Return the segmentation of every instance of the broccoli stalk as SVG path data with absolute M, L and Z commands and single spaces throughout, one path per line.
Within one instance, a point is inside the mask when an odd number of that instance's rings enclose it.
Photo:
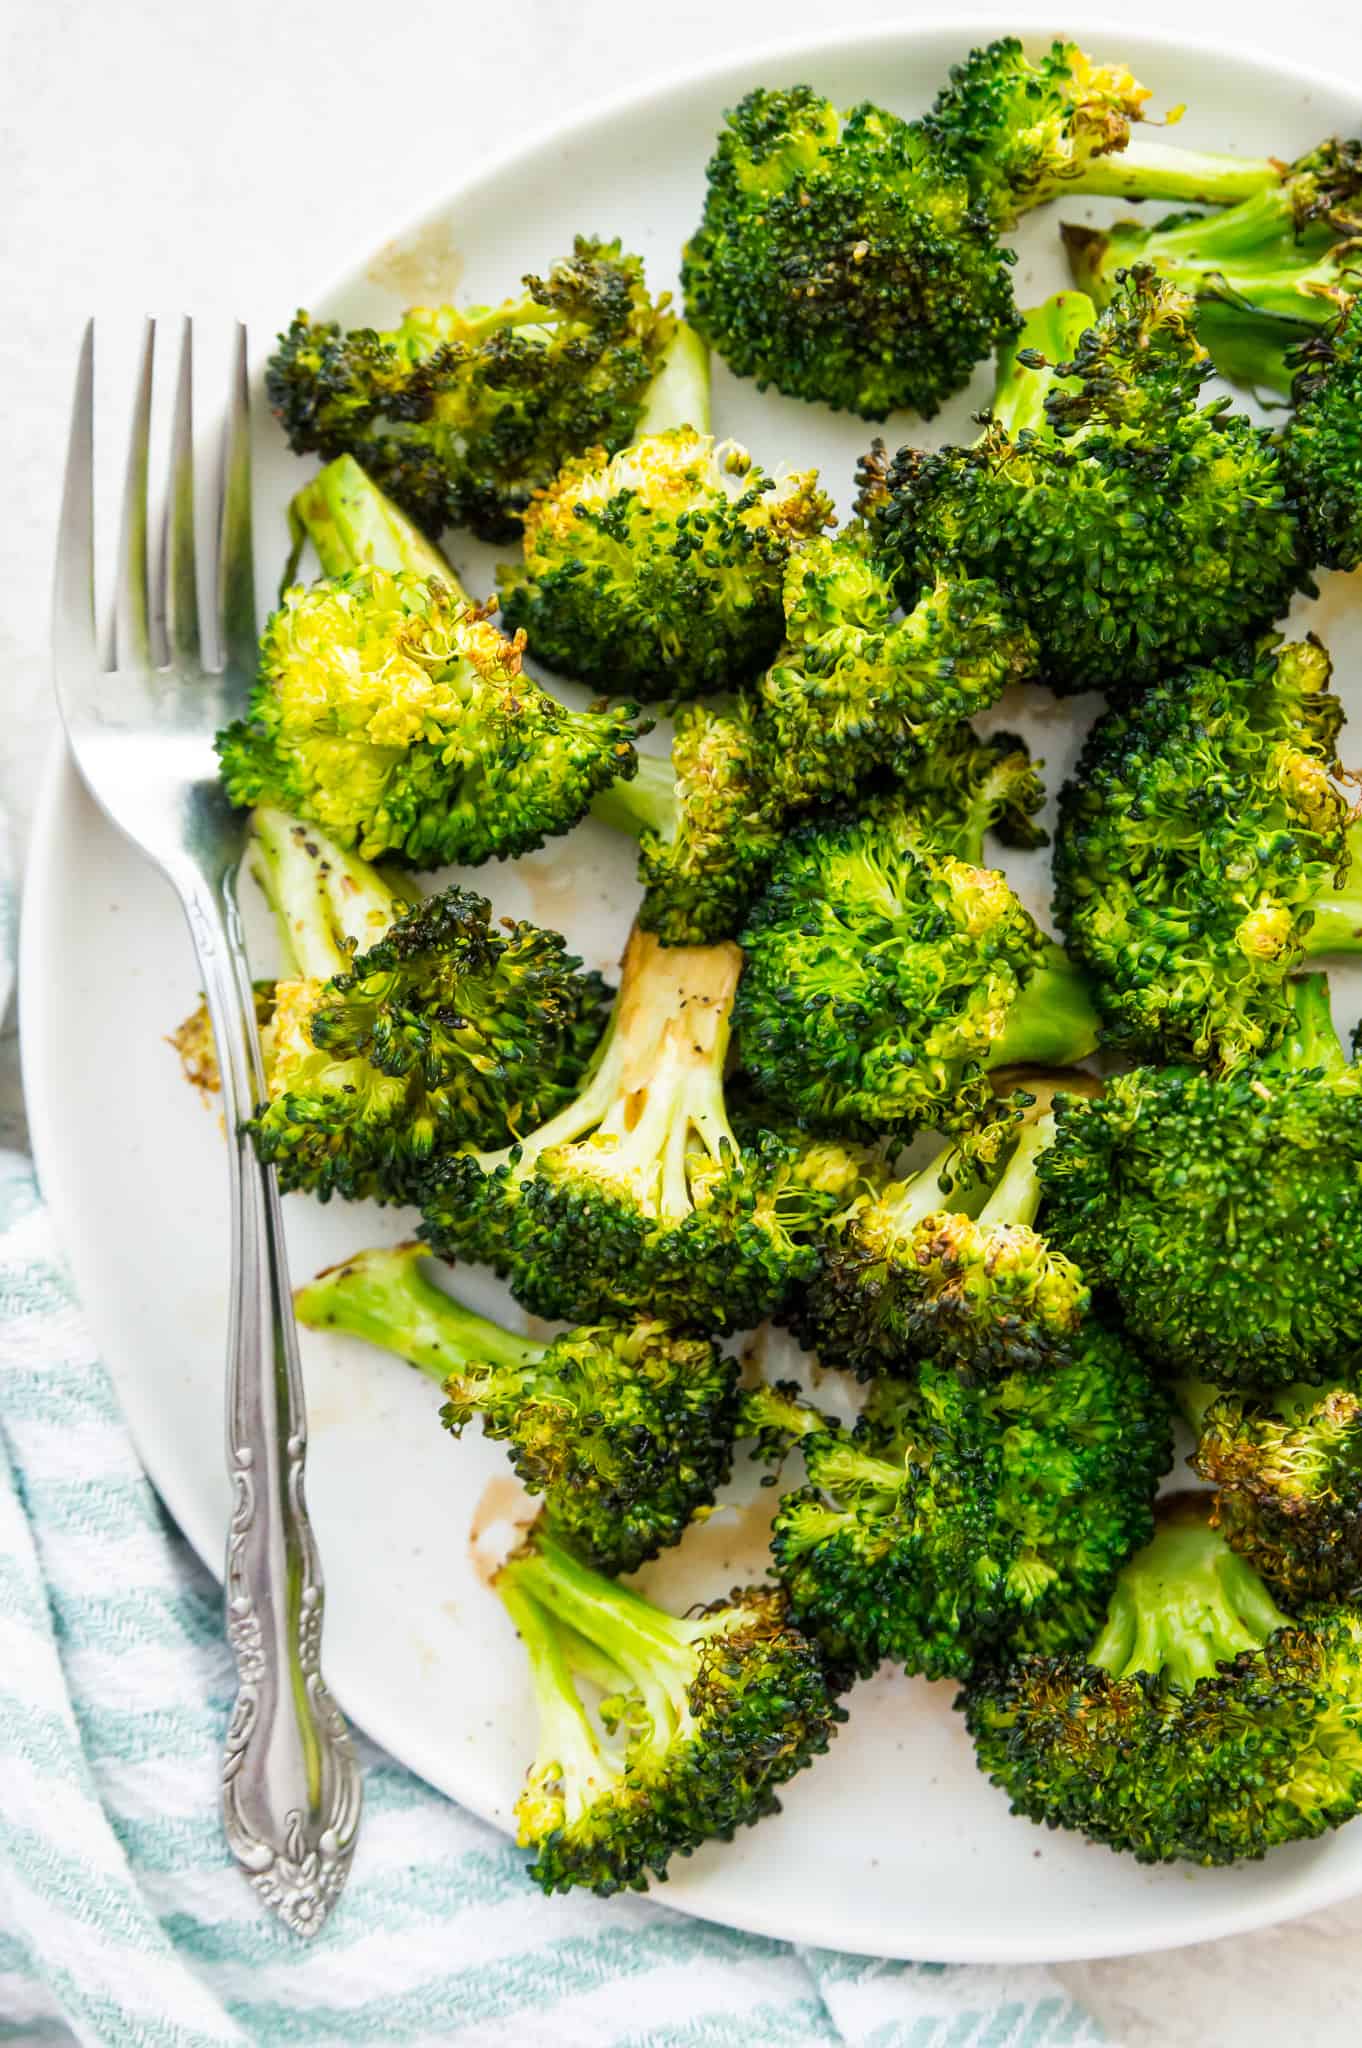
M 709 349 L 695 330 L 682 321 L 677 321 L 647 392 L 633 438 L 633 445 L 650 438 L 689 429 L 700 436 L 711 432 L 711 377 Z
M 679 1618 L 585 1566 L 548 1531 L 539 1527 L 498 1573 L 497 1588 L 526 1645 L 540 1723 L 538 1748 L 517 1810 L 521 1843 L 537 1851 L 530 1875 L 549 1893 L 584 1885 L 601 1894 L 644 1887 L 650 1872 L 663 1877 L 670 1860 L 780 1809 L 774 1789 L 824 1752 L 841 1719 L 815 1649 L 788 1623 L 783 1595 L 768 1587 L 743 1590 L 699 1613 Z M 620 1739 L 608 1750 L 585 1713 L 575 1681 L 577 1675 L 610 1689 L 601 1714 Z
M 397 919 L 421 900 L 413 890 L 329 840 L 324 833 L 268 806 L 260 806 L 252 813 L 247 844 L 248 865 L 274 913 L 286 964 L 284 978 L 323 982 L 350 969 L 356 952 L 363 953 L 382 939 Z
M 982 1768 L 1013 1800 L 1013 1811 L 1048 1825 L 1071 1828 L 1146 1862 L 1177 1860 L 1216 1865 L 1256 1857 L 1286 1841 L 1313 1838 L 1349 1819 L 1362 1807 L 1362 1615 L 1341 1604 L 1312 1608 L 1294 1622 L 1277 1606 L 1252 1563 L 1234 1554 L 1206 1519 L 1205 1495 L 1179 1495 L 1160 1503 L 1155 1537 L 1118 1576 L 1105 1620 L 1086 1656 L 1033 1655 L 979 1674 L 962 1701 Z
M 440 1419 L 455 1437 L 477 1416 L 488 1438 L 506 1443 L 516 1472 L 531 1493 L 543 1493 L 551 1523 L 603 1571 L 630 1571 L 679 1538 L 728 1477 L 737 1423 L 738 1370 L 709 1339 L 676 1332 L 656 1321 L 579 1328 L 546 1342 L 516 1335 L 460 1303 L 425 1277 L 428 1246 L 407 1244 L 358 1254 L 319 1275 L 294 1296 L 298 1316 L 309 1327 L 337 1329 L 401 1356 L 441 1386 L 447 1396 Z

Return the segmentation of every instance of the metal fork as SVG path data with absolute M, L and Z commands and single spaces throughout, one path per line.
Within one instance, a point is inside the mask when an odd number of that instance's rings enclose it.
M 249 408 L 244 329 L 238 331 L 219 482 L 216 566 L 203 579 L 215 592 L 216 648 L 206 659 L 201 647 L 194 519 L 191 328 L 185 321 L 179 352 L 163 544 L 149 564 L 147 488 L 155 332 L 149 321 L 134 408 L 112 622 L 105 640 L 97 634 L 94 580 L 94 323 L 87 328 L 79 362 L 58 547 L 53 619 L 54 679 L 70 748 L 84 783 L 106 814 L 173 883 L 187 916 L 218 1050 L 229 1157 L 231 1284 L 227 1345 L 227 1448 L 233 1495 L 225 1574 L 228 1628 L 239 1680 L 222 1763 L 222 1809 L 229 1848 L 261 1898 L 298 1934 L 315 1934 L 346 1882 L 362 1805 L 360 1774 L 347 1728 L 320 1675 L 323 1579 L 304 1499 L 306 1427 L 278 1190 L 241 1127 L 264 1092 L 264 1075 L 235 891 L 245 826 L 224 800 L 216 773 L 213 734 L 243 710 L 257 656 L 251 538 Z

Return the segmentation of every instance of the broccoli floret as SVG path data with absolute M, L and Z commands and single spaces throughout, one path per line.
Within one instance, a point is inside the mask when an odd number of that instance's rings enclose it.
M 431 1377 L 447 1394 L 440 1418 L 455 1437 L 479 1416 L 486 1437 L 505 1443 L 515 1470 L 530 1494 L 542 1494 L 552 1527 L 602 1572 L 631 1571 L 679 1538 L 728 1477 L 739 1414 L 738 1366 L 708 1338 L 683 1333 L 655 1320 L 580 1327 L 547 1341 L 516 1336 L 464 1306 L 425 1277 L 428 1246 L 409 1244 L 363 1252 L 324 1272 L 294 1295 L 297 1314 L 308 1327 L 336 1329 L 392 1351 Z
M 600 1894 L 644 1887 L 649 1876 L 665 1877 L 669 1861 L 779 1810 L 775 1789 L 824 1752 L 845 1714 L 836 1706 L 817 1652 L 789 1622 L 783 1596 L 771 1587 L 748 1588 L 683 1619 L 671 1616 L 634 1591 L 590 1571 L 546 1531 L 536 1531 L 498 1574 L 497 1586 L 528 1652 L 540 1724 L 538 1750 L 517 1809 L 520 1844 L 537 1852 L 529 1873 L 548 1894 L 585 1886 Z M 576 1681 L 579 1676 L 607 1691 L 601 1714 L 615 1740 L 603 1739 L 588 1716 Z
M 1227 1390 L 1191 1380 L 1176 1384 L 1177 1403 L 1198 1438 L 1189 1464 L 1217 1489 L 1210 1519 L 1236 1553 L 1250 1560 L 1274 1592 L 1291 1607 L 1331 1597 L 1362 1605 L 1362 1391 L 1355 1373 L 1322 1386 L 1288 1385 L 1265 1392 Z
M 515 538 L 535 488 L 546 485 L 567 460 L 597 446 L 614 451 L 630 439 L 675 323 L 663 300 L 650 299 L 639 258 L 621 253 L 621 244 L 578 237 L 571 256 L 555 264 L 546 279 L 526 276 L 524 296 L 494 307 L 412 309 L 392 333 L 363 328 L 347 331 L 300 311 L 267 366 L 266 394 L 295 452 L 356 456 L 370 476 L 430 534 L 465 525 L 491 543 Z
M 1313 1838 L 1346 1821 L 1362 1806 L 1362 1612 L 1342 1604 L 1313 1607 L 1294 1622 L 1277 1607 L 1251 1563 L 1235 1555 L 1206 1521 L 1205 1496 L 1183 1495 L 1161 1503 L 1155 1539 L 1120 1573 L 1106 1620 L 1085 1655 L 1034 1655 L 979 1675 L 961 1700 L 983 1771 L 1012 1798 L 1012 1811 L 1053 1827 L 1071 1828 L 1143 1862 L 1185 1860 L 1207 1865 L 1257 1858 L 1283 1842 Z
M 507 630 L 524 630 L 534 658 L 608 691 L 646 700 L 682 698 L 708 691 L 737 688 L 754 677 L 774 656 L 782 639 L 781 577 L 793 546 L 826 526 L 833 509 L 813 470 L 771 475 L 756 466 L 747 450 L 710 432 L 707 352 L 689 328 L 677 329 L 678 375 L 662 379 L 634 442 L 610 458 L 599 448 L 568 464 L 532 504 L 525 521 L 523 565 L 500 572 L 502 612 Z
M 1282 434 L 1284 454 L 1297 496 L 1309 559 L 1318 566 L 1350 572 L 1362 565 L 1362 297 L 1346 299 L 1337 318 L 1292 353 L 1294 412 Z
M 497 1144 L 571 1100 L 599 1035 L 609 993 L 598 975 L 583 973 L 560 936 L 527 923 L 495 925 L 487 901 L 455 887 L 413 904 L 389 887 L 384 878 L 310 828 L 278 813 L 258 810 L 252 821 L 251 859 L 276 912 L 292 972 L 274 985 L 265 1048 L 268 1098 L 250 1123 L 258 1151 L 278 1171 L 281 1187 L 353 1199 L 408 1200 L 433 1156 L 458 1144 Z
M 1000 872 L 981 866 L 985 828 L 997 817 L 1014 828 L 1039 804 L 1039 781 L 1022 744 L 1005 736 L 985 743 L 969 738 L 946 753 L 947 775 L 930 757 L 899 795 L 874 801 L 853 818 L 805 823 L 789 834 L 742 934 L 747 963 L 735 1008 L 741 1063 L 769 1100 L 819 1124 L 868 1126 L 874 1133 L 906 1132 L 926 1122 L 952 1131 L 1000 1111 L 988 1070 L 1027 1060 L 1063 1066 L 1085 1056 L 1096 1044 L 1096 1018 L 1081 978 L 1026 911 Z
M 1292 989 L 1297 1028 L 1278 1052 L 1219 1077 L 1181 1068 L 1135 1070 L 1112 1079 L 1099 1099 L 1059 1101 L 1055 1142 L 1039 1161 L 1048 1236 L 1081 1264 L 1090 1281 L 1114 1292 L 1130 1330 L 1156 1360 L 1182 1375 L 1206 1375 L 1225 1386 L 1326 1380 L 1362 1342 L 1362 1073 L 1347 1064 L 1332 1026 L 1324 977 L 1312 975 Z
M 1117 1337 L 1090 1321 L 1067 1357 L 1040 1370 L 1008 1371 L 983 1379 L 945 1358 L 924 1358 L 913 1381 L 877 1378 L 853 1431 L 807 1428 L 801 1443 L 809 1484 L 782 1498 L 774 1526 L 772 1553 L 798 1625 L 818 1640 L 834 1667 L 868 1677 L 884 1658 L 931 1677 L 962 1676 L 1021 1627 L 1054 1646 L 1076 1647 L 1093 1630 L 1116 1569 L 1150 1533 L 1156 1481 L 1172 1459 L 1169 1408 L 1144 1367 Z M 747 1417 L 777 1436 L 782 1416 L 768 1406 Z
M 1035 1161 L 1054 1136 L 1052 1114 L 1022 1125 L 1002 1175 L 982 1184 L 951 1145 L 907 1179 L 868 1181 L 829 1226 L 823 1259 L 791 1319 L 802 1342 L 818 1352 L 821 1362 L 869 1378 L 881 1372 L 912 1373 L 923 1356 L 946 1358 L 986 1373 L 1038 1370 L 1072 1351 L 1089 1307 L 1089 1290 L 1079 1269 L 1034 1228 L 1042 1194 Z
M 748 905 L 761 886 L 782 841 L 785 806 L 779 795 L 760 708 L 743 698 L 681 705 L 676 713 L 670 760 L 639 754 L 635 776 L 613 783 L 592 801 L 592 815 L 640 840 L 639 877 L 645 890 L 638 923 L 669 946 L 706 944 L 732 935 L 740 926 Z
M 1196 300 L 1198 334 L 1222 375 L 1251 386 L 1289 394 L 1295 372 L 1290 351 L 1313 331 L 1331 323 L 1339 290 L 1356 291 L 1358 273 L 1357 239 L 1362 230 L 1362 142 L 1330 140 L 1249 190 L 1239 202 L 1211 214 L 1175 213 L 1149 227 L 1133 220 L 1102 229 L 1067 224 L 1062 228 L 1075 281 L 1100 304 L 1109 298 L 1124 266 L 1146 265 Z
M 1206 667 L 1171 675 L 1127 708 L 1113 709 L 1093 728 L 1061 800 L 1055 859 L 1055 914 L 1074 956 L 1092 975 L 1106 1043 L 1140 1054 L 1213 1061 L 1224 1068 L 1274 1045 L 1291 1025 L 1288 979 L 1306 958 L 1362 946 L 1359 834 L 1336 778 L 1342 707 L 1330 690 L 1331 664 L 1322 645 L 1269 638 Z
M 785 583 L 786 644 L 756 688 L 770 772 L 791 808 L 830 796 L 862 795 L 868 778 L 903 769 L 932 748 L 957 723 L 992 706 L 1009 684 L 1025 680 L 1036 671 L 1036 643 L 992 583 L 942 570 L 928 583 L 908 615 L 898 617 L 893 571 L 876 558 L 865 529 L 854 528 L 835 538 L 816 538 L 791 557 Z
M 798 1151 L 771 1132 L 753 1132 L 740 1146 L 731 1128 L 723 1083 L 734 991 L 743 961 L 735 946 L 669 949 L 636 928 L 627 946 L 615 1008 L 581 1092 L 569 1107 L 501 1154 L 467 1154 L 437 1161 L 423 1193 L 423 1235 L 443 1255 L 481 1260 L 507 1279 L 519 1300 L 535 1314 L 572 1320 L 641 1312 L 715 1333 L 753 1326 L 775 1310 L 815 1263 L 818 1231 L 838 1199 L 801 1173 Z
M 1278 616 L 1307 577 L 1285 464 L 1274 436 L 1217 402 L 1198 404 L 1211 361 L 1193 333 L 1193 301 L 1146 270 L 1128 273 L 1100 316 L 1080 293 L 1059 294 L 1028 315 L 1017 347 L 1002 354 L 991 415 L 976 443 L 927 453 L 909 446 L 891 459 L 878 441 L 861 463 L 859 504 L 882 551 L 900 567 L 905 603 L 943 573 L 990 580 L 1037 640 L 1041 676 L 1059 693 L 1095 688 L 1122 694 L 1215 653 Z
M 260 669 L 245 718 L 220 733 L 217 743 L 227 795 L 238 806 L 271 804 L 319 825 L 339 843 L 369 859 L 396 858 L 420 868 L 524 854 L 577 824 L 597 791 L 634 771 L 635 707 L 571 711 L 541 689 L 522 669 L 523 637 L 507 638 L 460 591 L 451 570 L 351 462 L 337 462 L 294 500 L 293 522 L 316 546 L 325 576 L 312 587 L 287 587 L 262 636 Z

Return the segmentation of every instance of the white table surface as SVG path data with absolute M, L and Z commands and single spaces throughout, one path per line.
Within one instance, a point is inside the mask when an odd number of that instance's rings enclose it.
M 87 313 L 131 326 L 145 311 L 189 311 L 205 323 L 240 316 L 258 333 L 282 322 L 303 295 L 395 232 L 476 158 L 601 96 L 750 47 L 829 29 L 836 16 L 819 0 L 499 0 L 489 13 L 457 0 L 379 8 L 365 0 L 238 0 L 8 0 L 0 61 L 0 489 L 0 671 L 7 679 L 0 794 L 20 858 L 53 725 L 44 656 L 51 549 L 75 344 Z M 1068 1966 L 1059 1973 L 1123 2048 L 1351 2048 L 1362 2020 L 1362 1898 L 1352 1905 L 1263 1934 L 1154 1957 Z M 1144 0 L 1139 21 L 1264 50 L 1362 80 L 1362 17 L 1354 0 Z M 0 1143 L 21 1137 L 23 1124 L 12 1020 L 0 1052 Z M 857 0 L 845 18 L 866 25 L 911 17 L 914 0 Z M 1061 22 L 1032 5 L 1007 10 L 1007 26 Z M 415 89 L 393 81 L 401 63 L 414 64 Z M 1089 45 L 1119 57 L 1119 31 Z

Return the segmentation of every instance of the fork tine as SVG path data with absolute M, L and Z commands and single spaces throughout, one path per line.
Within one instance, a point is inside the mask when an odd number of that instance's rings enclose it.
M 246 331 L 239 323 L 223 449 L 218 569 L 218 641 L 225 666 L 251 676 L 258 656 L 251 515 L 251 453 Z
M 191 320 L 186 317 L 183 323 L 173 420 L 163 539 L 163 573 L 159 622 L 169 662 L 195 662 L 199 655 L 199 621 L 195 546 L 192 386 L 193 341 Z
M 147 554 L 147 505 L 148 457 L 155 334 L 155 322 L 147 319 L 142 362 L 130 436 L 114 601 L 112 658 L 114 667 L 144 665 L 150 660 Z
M 59 690 L 65 677 L 87 675 L 96 658 L 95 594 L 94 587 L 93 438 L 94 383 L 93 372 L 94 322 L 90 319 L 85 328 L 78 363 L 58 539 L 53 601 L 52 638 L 54 669 Z

